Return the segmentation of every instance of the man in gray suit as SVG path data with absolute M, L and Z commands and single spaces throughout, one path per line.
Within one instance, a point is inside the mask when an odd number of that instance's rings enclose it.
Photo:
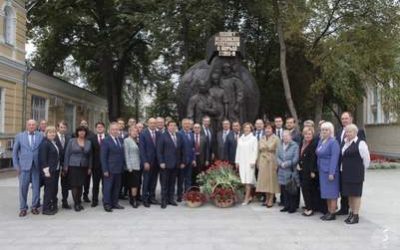
M 26 216 L 28 208 L 27 201 L 27 197 L 30 182 L 32 185 L 32 206 L 31 208 L 32 214 L 39 214 L 39 210 L 40 204 L 39 200 L 40 196 L 40 170 L 38 162 L 38 156 L 39 146 L 43 138 L 43 134 L 36 130 L 37 126 L 36 121 L 31 119 L 26 122 L 26 131 L 20 133 L 16 136 L 13 148 L 13 165 L 18 174 L 19 182 L 19 188 L 20 210 L 19 216 L 22 217 Z
M 231 124 L 229 120 L 225 119 L 224 121 L 223 119 L 222 126 L 223 130 L 218 132 L 217 137 L 217 146 L 218 144 L 217 153 L 217 159 L 222 160 L 228 160 L 228 156 L 226 154 L 225 156 L 226 146 L 226 139 L 230 133 L 231 131 Z

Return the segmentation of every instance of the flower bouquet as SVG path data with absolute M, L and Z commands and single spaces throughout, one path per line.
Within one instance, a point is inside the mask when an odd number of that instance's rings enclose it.
M 237 193 L 242 187 L 240 179 L 235 169 L 232 165 L 225 161 L 216 161 L 212 166 L 205 171 L 198 175 L 197 180 L 200 185 L 202 191 L 207 194 L 217 207 L 228 207 L 233 206 L 236 200 Z
M 204 193 L 202 193 L 199 187 L 192 187 L 188 189 L 183 196 L 183 200 L 185 201 L 187 206 L 193 208 L 199 207 L 206 201 L 206 197 Z

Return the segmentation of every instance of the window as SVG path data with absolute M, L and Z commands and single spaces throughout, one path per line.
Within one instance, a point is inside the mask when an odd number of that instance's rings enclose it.
M 5 43 L 15 46 L 16 28 L 16 19 L 14 9 L 9 5 L 8 5 L 4 7 L 4 28 L 3 26 L 4 34 L 4 39 Z
M 43 120 L 47 120 L 47 102 L 45 98 L 44 97 L 36 96 L 32 95 L 32 100 L 31 104 L 32 110 L 32 119 L 34 119 L 37 121 Z
M 75 106 L 70 104 L 66 104 L 65 106 L 64 113 L 64 118 L 68 125 L 68 131 L 69 133 L 73 133 L 75 129 L 76 114 L 75 110 Z

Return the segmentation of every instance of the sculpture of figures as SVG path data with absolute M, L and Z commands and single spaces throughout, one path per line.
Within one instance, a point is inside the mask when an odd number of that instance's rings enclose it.
M 187 108 L 187 117 L 194 120 L 196 122 L 200 123 L 205 115 L 209 116 L 217 116 L 217 111 L 215 102 L 211 96 L 209 92 L 209 86 L 207 82 L 199 79 L 197 79 L 195 83 L 198 90 L 198 93 L 192 96 L 189 100 Z
M 220 84 L 221 76 L 219 72 L 217 71 L 213 71 L 210 76 L 211 87 L 209 90 L 210 95 L 214 101 L 215 107 L 215 114 L 211 116 L 212 122 L 215 125 L 220 125 L 225 116 L 225 110 L 227 109 L 228 101 L 227 95 L 225 93 L 223 88 L 221 88 Z
M 225 107 L 225 117 L 223 117 L 232 121 L 243 121 L 242 109 L 241 109 L 244 97 L 243 86 L 243 82 L 237 77 L 233 74 L 231 65 L 225 61 L 222 66 L 223 75 L 221 79 L 221 87 L 224 91 L 227 100 L 227 104 Z

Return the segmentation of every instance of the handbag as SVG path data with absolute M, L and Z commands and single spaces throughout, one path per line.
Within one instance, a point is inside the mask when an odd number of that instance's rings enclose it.
M 292 172 L 289 178 L 289 181 L 286 183 L 285 188 L 287 192 L 291 195 L 296 195 L 298 190 L 298 187 L 296 179 L 294 175 L 294 172 Z

